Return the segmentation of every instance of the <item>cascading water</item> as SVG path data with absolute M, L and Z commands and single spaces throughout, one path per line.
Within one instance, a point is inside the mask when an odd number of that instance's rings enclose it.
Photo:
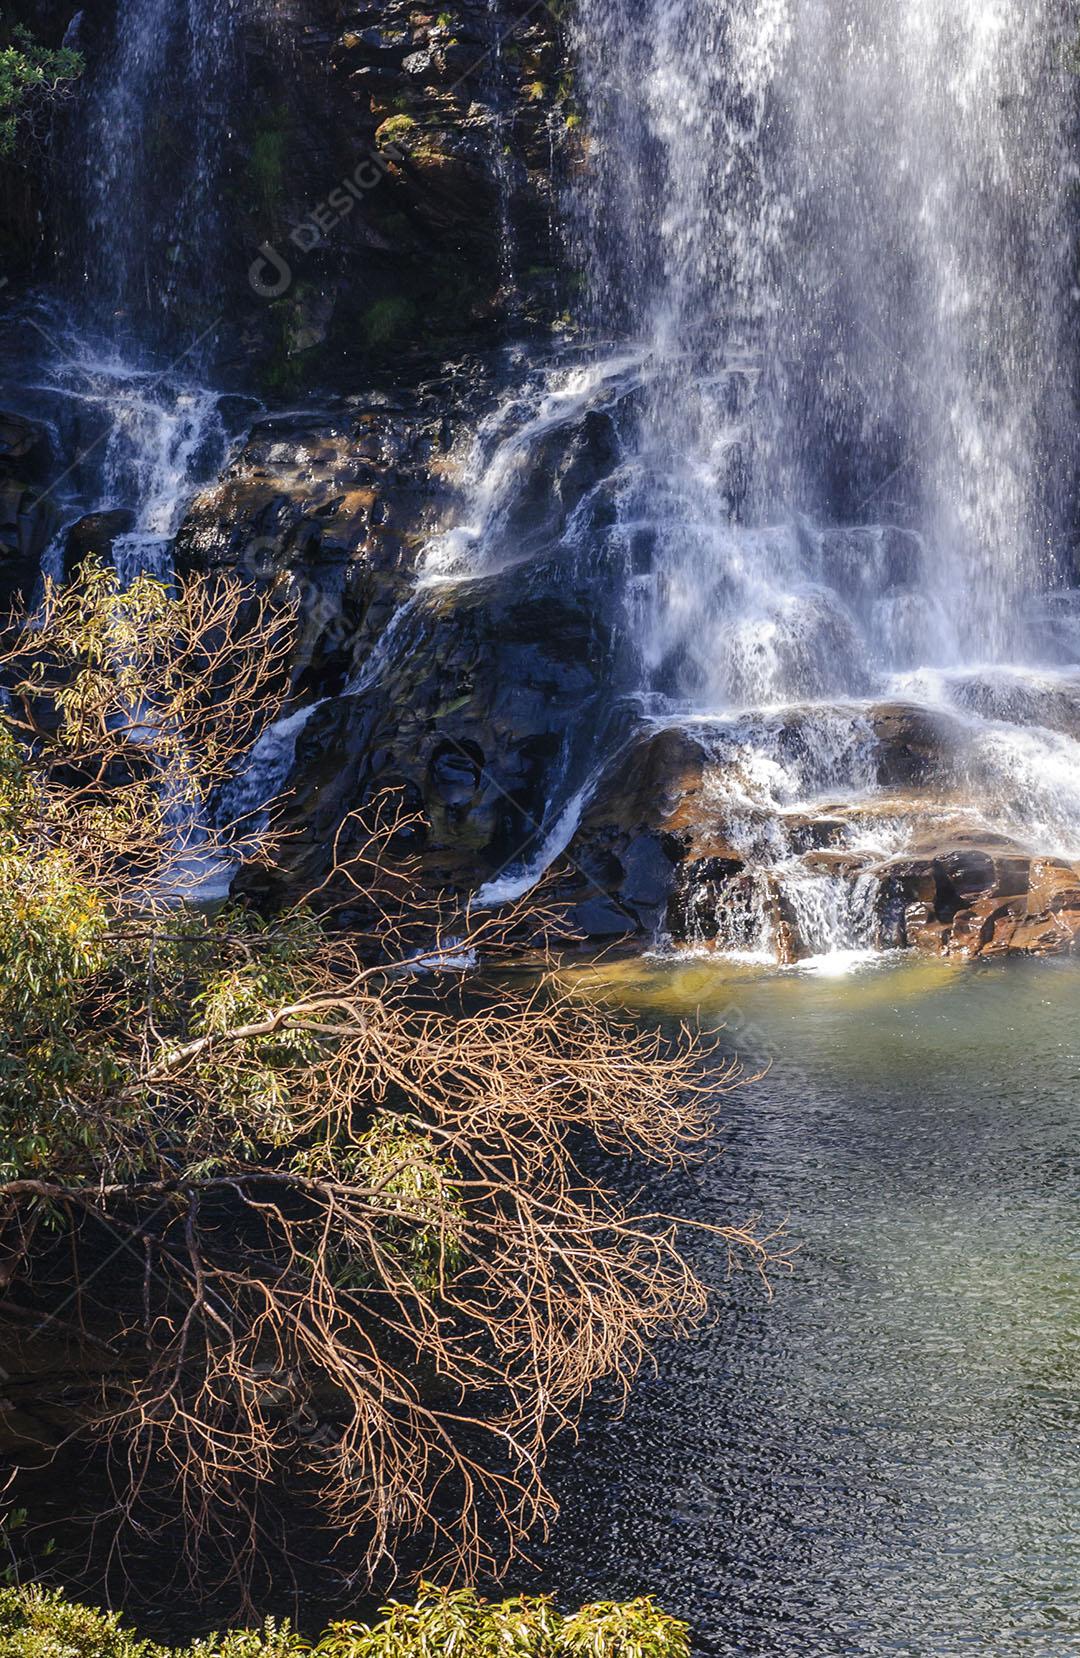
M 238 89 L 239 0 L 134 0 L 116 11 L 113 38 L 92 56 L 82 93 L 85 118 L 76 125 L 65 167 L 74 198 L 63 227 L 58 292 L 33 296 L 14 314 L 5 345 L 22 392 L 21 403 L 53 434 L 55 453 L 75 457 L 49 490 L 61 526 L 42 558 L 43 574 L 58 578 L 66 571 L 69 533 L 80 519 L 93 526 L 94 551 L 109 555 L 124 586 L 143 573 L 172 580 L 172 545 L 186 506 L 200 483 L 220 471 L 234 434 L 229 420 L 242 414 L 243 398 L 227 400 L 206 381 L 220 311 L 216 287 L 229 104 Z M 204 832 L 184 807 L 176 815 L 176 831 L 197 864 Z
M 238 78 L 239 0 L 135 0 L 117 12 L 113 37 L 97 50 L 81 91 L 85 118 L 77 122 L 62 170 L 74 181 L 73 200 L 62 230 L 61 291 L 31 302 L 11 332 L 28 345 L 18 372 L 25 383 L 25 401 L 62 435 L 59 452 L 74 448 L 77 458 L 57 490 L 69 518 L 85 512 L 125 511 L 133 524 L 114 544 L 114 556 L 125 579 L 142 570 L 169 575 L 170 544 L 186 501 L 199 482 L 221 466 L 229 439 L 220 398 L 204 381 L 218 316 L 215 285 L 229 109 Z M 63 536 L 50 552 L 55 570 Z
M 1073 308 L 1066 204 L 1077 178 L 1066 145 L 1077 85 L 1063 50 L 1067 20 L 1057 0 L 913 0 L 577 0 L 572 21 L 588 138 L 564 205 L 588 281 L 573 361 L 530 367 L 476 437 L 462 522 L 428 546 L 420 585 L 496 574 L 533 559 L 568 563 L 607 599 L 614 591 L 637 664 L 632 692 L 649 720 L 711 728 L 714 812 L 748 869 L 718 937 L 753 950 L 778 947 L 778 915 L 806 951 L 874 943 L 882 930 L 864 878 L 868 860 L 943 822 L 1072 859 L 1080 848 L 1080 610 L 1063 553 L 1076 491 L 1063 457 L 1074 406 L 1065 348 Z M 121 573 L 170 572 L 170 544 L 190 488 L 220 465 L 230 438 L 220 399 L 200 382 L 216 319 L 213 273 L 228 169 L 229 105 L 240 79 L 241 0 L 132 0 L 87 79 L 82 218 L 69 231 L 67 271 L 79 275 L 69 314 L 41 313 L 55 347 L 35 380 L 91 438 L 70 481 L 69 512 L 126 508 L 133 523 L 112 544 Z M 836 729 L 875 734 L 874 709 L 901 702 L 947 719 L 951 750 L 918 785 L 885 788 L 873 763 L 837 766 Z M 567 741 L 537 840 L 519 866 L 483 890 L 488 902 L 520 889 L 565 847 L 603 774 L 603 742 L 627 735 L 622 711 L 588 751 Z M 791 832 L 798 817 L 828 810 L 833 862 Z M 492 56 L 493 138 L 502 153 L 501 57 Z M 257 758 L 292 754 L 291 713 Z M 393 626 L 375 653 L 373 673 L 409 631 Z M 504 255 L 510 259 L 509 178 L 501 172 Z
M 580 205 L 598 318 L 650 343 L 656 364 L 638 434 L 642 458 L 678 498 L 674 516 L 662 501 L 657 545 L 658 609 L 679 643 L 676 607 L 686 587 L 712 603 L 716 654 L 749 630 L 823 634 L 849 622 L 814 569 L 774 536 L 741 551 L 729 528 L 789 524 L 802 512 L 829 523 L 876 524 L 894 515 L 926 537 L 928 554 L 917 588 L 930 606 L 948 606 L 953 624 L 929 644 L 968 660 L 1004 659 L 1018 650 L 1018 603 L 1051 579 L 1063 505 L 1060 460 L 1068 403 L 1060 363 L 1069 305 L 1066 199 L 1075 179 L 1065 140 L 1074 81 L 1063 64 L 1064 22 L 1059 6 L 934 0 L 903 6 L 872 0 L 641 0 L 631 21 L 614 0 L 582 0 L 577 16 L 580 71 L 599 156 Z M 798 676 L 779 672 L 776 692 L 802 694 Z M 694 699 L 716 689 L 689 684 Z
M 475 521 L 448 548 L 480 570 L 506 559 L 515 482 L 542 453 L 551 419 L 573 419 L 573 397 L 617 409 L 621 457 L 601 486 L 605 512 L 579 515 L 560 537 L 569 557 L 597 557 L 598 543 L 621 580 L 646 705 L 662 724 L 688 717 L 714 726 L 717 815 L 737 841 L 746 768 L 768 771 L 777 730 L 798 730 L 802 757 L 796 794 L 757 800 L 756 817 L 773 831 L 742 848 L 753 866 L 713 935 L 739 948 L 777 948 L 776 912 L 792 917 L 802 954 L 873 944 L 881 931 L 870 883 L 854 862 L 832 872 L 791 844 L 783 814 L 847 806 L 847 851 L 896 850 L 921 819 L 1014 838 L 1021 847 L 1071 857 L 1080 845 L 1080 720 L 1075 717 L 1080 634 L 1065 552 L 1075 495 L 1066 453 L 1073 408 L 1066 344 L 1077 297 L 1071 286 L 1067 204 L 1078 174 L 1067 147 L 1077 84 L 1067 65 L 1068 20 L 1056 0 L 915 0 L 633 0 L 579 0 L 574 13 L 579 85 L 590 130 L 588 164 L 576 175 L 570 216 L 590 285 L 587 315 L 593 337 L 623 342 L 593 365 L 550 381 L 476 473 Z M 953 749 L 921 799 L 884 800 L 873 771 L 839 777 L 831 731 L 891 698 L 948 716 Z M 739 760 L 730 756 L 732 720 L 739 725 Z
M 153 338 L 198 361 L 197 339 L 216 323 L 214 280 L 219 261 L 224 153 L 229 131 L 228 112 L 237 90 L 239 0 L 131 0 L 118 14 L 116 38 L 87 94 L 88 131 L 82 135 L 82 223 L 76 222 L 71 261 L 81 269 L 83 286 L 78 305 L 88 323 L 137 347 Z

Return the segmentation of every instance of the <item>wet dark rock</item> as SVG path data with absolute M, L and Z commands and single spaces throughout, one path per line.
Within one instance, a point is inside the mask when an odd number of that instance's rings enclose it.
M 59 512 L 50 496 L 35 485 L 31 486 L 19 479 L 0 475 L 0 607 L 9 608 L 18 594 L 29 599 L 38 580 L 42 557 L 59 528 Z
M 113 544 L 117 537 L 129 532 L 134 526 L 135 514 L 125 508 L 111 511 L 89 514 L 80 519 L 68 530 L 63 552 L 63 574 L 66 579 L 85 558 L 92 554 L 105 563 L 111 559 Z
M 429 762 L 429 797 L 438 799 L 446 807 L 470 808 L 476 800 L 481 788 L 485 766 L 485 756 L 476 744 L 459 744 L 449 740 L 435 750 Z
M 877 744 L 878 783 L 885 788 L 923 787 L 941 777 L 947 757 L 956 751 L 963 741 L 964 729 L 962 722 L 952 715 L 913 704 L 882 704 L 871 711 L 869 719 Z
M 908 857 L 891 860 L 877 870 L 892 899 L 902 908 L 902 922 L 894 943 L 950 956 L 977 957 L 1004 954 L 1056 953 L 1074 948 L 1080 932 L 1080 878 L 1075 867 L 1062 860 L 1034 857 L 1000 836 L 959 835 L 962 843 L 922 849 Z
M 433 889 L 466 892 L 534 855 L 542 838 L 549 804 L 560 787 L 583 775 L 595 753 L 612 739 L 610 687 L 618 681 L 618 633 L 598 593 L 555 562 L 469 582 L 450 591 L 421 590 L 399 622 L 378 673 L 362 694 L 333 696 L 312 718 L 298 745 L 285 826 L 290 832 L 277 875 L 261 889 L 272 902 L 325 873 L 328 850 L 346 820 L 391 793 L 420 818 L 423 876 Z M 347 848 L 355 831 L 347 827 L 340 844 Z
M 251 98 L 235 140 L 235 230 L 247 262 L 228 291 L 238 297 L 227 323 L 235 365 L 272 394 L 289 395 L 303 386 L 349 388 L 358 369 L 400 373 L 403 355 L 444 356 L 483 330 L 488 341 L 511 315 L 516 333 L 524 324 L 548 327 L 566 303 L 549 273 L 561 264 L 553 250 L 552 171 L 568 164 L 575 142 L 569 125 L 569 51 L 552 8 L 522 5 L 516 27 L 513 6 L 492 10 L 484 0 L 448 0 L 436 10 L 418 9 L 407 0 L 388 0 L 378 8 L 337 7 L 334 26 L 306 30 L 296 52 L 281 55 L 258 14 L 247 25 Z M 252 300 L 245 268 L 267 244 L 285 261 L 290 275 L 279 295 Z M 509 224 L 515 267 L 509 273 L 500 247 Z
M 60 528 L 60 512 L 48 488 L 53 462 L 53 440 L 45 426 L 15 413 L 0 412 L 0 608 L 8 610 L 19 593 L 29 599 L 39 578 L 41 558 Z
M 571 908 L 568 917 L 571 927 L 584 938 L 597 941 L 628 936 L 640 932 L 640 923 L 637 914 L 620 908 L 613 900 L 597 895 L 582 901 Z
M 847 828 L 847 822 L 843 817 L 826 814 L 814 815 L 806 813 L 784 813 L 784 831 L 793 850 L 800 854 L 842 844 Z
M 635 909 L 654 908 L 666 903 L 673 884 L 673 863 L 669 854 L 654 836 L 643 833 L 635 837 L 626 848 L 622 858 L 623 872 L 620 895 Z
M 607 769 L 571 843 L 555 892 L 556 901 L 566 907 L 573 925 L 587 937 L 603 938 L 632 932 L 644 937 L 663 930 L 679 869 L 694 838 L 692 805 L 701 790 L 708 754 L 697 738 L 682 729 L 672 728 L 631 739 Z M 714 845 L 707 832 L 698 848 L 703 857 Z M 613 905 L 621 919 L 619 928 L 612 929 Z
M 868 528 L 835 528 L 817 532 L 811 553 L 816 551 L 823 581 L 858 606 L 869 597 L 899 590 L 919 588 L 925 582 L 926 551 L 922 539 L 914 533 L 894 526 Z
M 29 469 L 28 463 L 36 462 L 43 463 L 48 459 L 49 441 L 44 428 L 17 414 L 0 411 L 0 467 L 7 469 L 14 463 L 19 463 L 19 470 L 25 475 Z
M 322 696 L 339 692 L 356 676 L 407 594 L 417 552 L 450 500 L 442 476 L 454 430 L 444 387 L 435 394 L 406 396 L 399 407 L 366 403 L 325 417 L 277 417 L 259 426 L 221 478 L 193 501 L 176 540 L 175 556 L 178 570 L 231 570 L 295 603 L 301 629 L 293 670 L 296 690 Z

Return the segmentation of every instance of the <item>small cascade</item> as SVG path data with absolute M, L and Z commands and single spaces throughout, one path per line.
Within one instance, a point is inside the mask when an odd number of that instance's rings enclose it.
M 300 736 L 325 699 L 320 699 L 281 717 L 262 732 L 235 778 L 221 791 L 215 815 L 218 825 L 223 829 L 236 827 L 242 842 L 256 842 L 267 826 L 270 806 L 279 797 L 291 770 Z
M 156 382 L 147 393 L 135 383 L 129 403 L 118 397 L 112 404 L 115 422 L 106 447 L 103 468 L 103 498 L 112 501 L 132 501 L 136 522 L 132 530 L 115 538 L 112 557 L 124 585 L 143 572 L 168 580 L 172 573 L 172 542 L 196 485 L 221 469 L 231 438 L 222 414 L 220 396 L 204 387 L 175 385 L 160 401 Z
M 832 951 L 875 950 L 880 942 L 878 878 L 860 867 L 869 857 L 885 852 L 888 830 L 856 849 L 859 828 L 836 819 L 834 802 L 868 803 L 875 797 L 877 739 L 860 709 L 823 705 L 779 710 L 768 717 L 743 716 L 726 723 L 698 722 L 694 728 L 709 751 L 700 815 L 723 826 L 724 846 L 691 880 L 681 899 L 684 937 L 690 950 L 717 950 L 748 960 L 785 961 L 828 955 Z
M 69 514 L 124 513 L 134 522 L 111 542 L 124 581 L 142 571 L 169 577 L 172 540 L 193 490 L 221 467 L 230 441 L 221 396 L 208 385 L 207 365 L 217 323 L 220 235 L 230 120 L 241 85 L 240 25 L 244 0 L 132 0 L 117 11 L 110 35 L 94 53 L 80 92 L 83 117 L 70 135 L 71 154 L 63 159 L 73 195 L 62 233 L 62 296 L 40 297 L 14 318 L 14 378 L 24 382 L 26 404 L 58 432 L 58 452 L 75 456 L 57 489 Z M 50 569 L 59 569 L 62 544 L 50 548 Z
M 130 526 L 111 538 L 113 561 L 125 584 L 142 572 L 169 579 L 172 572 L 172 543 L 188 503 L 199 485 L 221 469 L 233 438 L 242 400 L 228 399 L 177 369 L 164 374 L 131 363 L 106 344 L 90 340 L 50 313 L 48 332 L 57 349 L 46 361 L 27 364 L 33 377 L 24 389 L 24 401 L 77 447 L 75 463 L 55 491 L 65 524 L 46 555 L 43 571 L 57 578 L 62 572 L 67 526 L 84 515 L 116 513 L 127 517 Z
M 239 27 L 243 0 L 132 0 L 118 10 L 109 34 L 93 51 L 80 92 L 82 117 L 69 134 L 70 151 L 58 169 L 70 180 L 71 203 L 62 227 L 61 293 L 35 297 L 13 315 L 5 350 L 13 380 L 22 384 L 24 406 L 54 431 L 57 453 L 73 459 L 51 490 L 69 523 L 89 513 L 127 517 L 130 526 L 107 538 L 124 582 L 143 572 L 170 577 L 172 541 L 193 491 L 222 466 L 232 434 L 223 412 L 226 401 L 209 385 L 206 367 L 216 328 L 218 267 L 229 117 L 240 87 Z M 46 573 L 62 573 L 65 537 L 61 531 L 45 556 Z
M 642 354 L 628 351 L 608 357 L 560 362 L 539 368 L 509 392 L 479 426 L 463 459 L 460 486 L 463 505 L 454 525 L 428 542 L 421 563 L 421 582 L 436 582 L 490 575 L 562 544 L 587 556 L 590 548 L 582 544 L 583 513 L 561 514 L 536 498 L 545 456 L 564 461 L 577 433 L 593 418 L 617 413 L 641 384 L 646 365 Z
M 878 912 L 879 882 L 872 873 L 862 873 L 853 880 L 838 875 L 809 873 L 796 876 L 783 884 L 783 904 L 790 917 L 790 927 L 806 957 L 812 960 L 838 953 L 847 954 L 874 951 L 880 943 L 880 928 Z
M 493 909 L 514 902 L 529 892 L 552 865 L 565 853 L 580 825 L 583 812 L 599 780 L 600 771 L 595 771 L 583 786 L 575 792 L 546 833 L 541 829 L 537 850 L 531 857 L 501 873 L 496 879 L 479 887 L 471 902 L 478 909 Z

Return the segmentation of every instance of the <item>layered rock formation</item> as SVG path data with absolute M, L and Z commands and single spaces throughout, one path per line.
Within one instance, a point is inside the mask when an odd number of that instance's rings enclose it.
M 558 891 L 580 933 L 595 940 L 664 940 L 678 948 L 749 950 L 791 963 L 818 952 L 823 919 L 840 942 L 871 949 L 914 949 L 971 959 L 1007 954 L 1048 954 L 1080 949 L 1080 863 L 1035 853 L 993 827 L 949 787 L 968 738 L 960 720 L 899 703 L 870 709 L 867 721 L 872 771 L 864 798 L 820 802 L 753 820 L 736 762 L 723 758 L 711 733 L 670 727 L 641 735 L 627 746 L 600 785 L 570 848 Z

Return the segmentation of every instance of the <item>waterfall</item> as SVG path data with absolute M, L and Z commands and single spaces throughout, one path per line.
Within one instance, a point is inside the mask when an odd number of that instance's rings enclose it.
M 89 324 L 131 343 L 156 338 L 192 356 L 194 338 L 214 325 L 223 210 L 224 151 L 229 132 L 229 113 L 240 71 L 237 28 L 239 0 L 130 0 L 118 13 L 116 38 L 87 92 L 88 127 L 80 134 L 83 218 L 74 225 L 75 255 L 83 270 L 81 308 Z
M 1072 202 L 1080 172 L 1069 151 L 1078 103 L 1068 17 L 1052 0 L 576 0 L 571 26 L 589 138 L 582 166 L 572 169 L 565 211 L 587 288 L 580 322 L 591 351 L 515 387 L 477 440 L 463 522 L 428 550 L 434 577 L 492 572 L 528 556 L 546 533 L 566 559 L 605 567 L 620 587 L 645 710 L 659 722 L 700 721 L 715 732 L 715 820 L 748 864 L 719 901 L 712 888 L 683 896 L 710 936 L 752 953 L 777 949 L 778 927 L 793 930 L 803 955 L 872 947 L 889 934 L 888 904 L 866 866 L 936 832 L 1008 837 L 1027 849 L 1073 858 L 1080 843 L 1080 719 L 1073 720 L 1080 660 L 1080 606 L 1068 584 L 1077 477 L 1069 456 L 1075 422 Z M 935 757 L 932 784 L 879 785 L 871 734 L 850 776 L 837 769 L 836 729 L 871 732 L 873 707 L 892 700 L 945 715 L 954 751 Z M 536 519 L 536 478 L 549 469 L 553 432 L 600 414 L 614 422 L 619 456 L 566 522 Z M 790 822 L 828 810 L 830 852 L 791 842 Z M 797 784 L 776 789 L 777 744 L 800 755 Z M 547 823 L 567 822 L 568 802 L 554 801 Z
M 460 518 L 427 544 L 417 591 L 538 566 L 538 583 L 569 573 L 612 635 L 617 716 L 563 746 L 535 839 L 516 867 L 482 889 L 486 903 L 522 890 L 584 832 L 616 740 L 691 720 L 712 734 L 710 802 L 722 840 L 742 862 L 741 887 L 719 897 L 731 946 L 759 951 L 789 927 L 807 951 L 874 946 L 890 929 L 871 864 L 938 832 L 999 836 L 1033 852 L 1073 857 L 1080 848 L 1080 614 L 1073 559 L 1080 472 L 1068 458 L 1077 417 L 1073 367 L 1077 85 L 1067 9 L 1057 0 L 577 0 L 567 16 L 585 137 L 563 173 L 562 215 L 582 279 L 575 327 L 543 350 L 524 342 L 504 353 L 509 390 L 479 427 L 463 468 Z M 34 372 L 94 439 L 80 453 L 71 511 L 126 509 L 131 527 L 112 543 L 120 571 L 171 574 L 171 543 L 191 491 L 223 462 L 230 442 L 229 406 L 209 384 L 227 214 L 232 112 L 242 85 L 244 0 L 129 0 L 87 74 L 78 171 L 84 212 L 71 219 L 65 318 L 47 314 L 54 351 Z M 500 192 L 503 298 L 514 311 L 515 172 L 505 153 L 515 120 L 501 0 L 483 0 L 493 44 L 484 73 Z M 879 736 L 900 703 L 941 719 L 952 746 L 900 778 L 881 760 Z M 239 791 L 289 765 L 304 712 L 293 708 L 260 748 Z M 353 696 L 408 639 L 402 613 L 384 634 Z M 689 905 L 715 913 L 712 889 Z M 815 842 L 805 823 L 828 817 Z
M 92 55 L 82 92 L 82 117 L 73 125 L 62 169 L 70 179 L 72 202 L 63 229 L 60 289 L 34 297 L 20 316 L 26 394 L 77 454 L 61 481 L 61 503 L 68 525 L 84 513 L 126 513 L 131 527 L 112 540 L 114 562 L 125 581 L 142 571 L 171 576 L 171 544 L 194 489 L 222 466 L 232 433 L 223 398 L 207 380 L 220 303 L 218 271 L 225 209 L 225 152 L 240 73 L 240 0 L 132 0 L 116 12 L 112 34 Z M 49 574 L 59 574 L 65 536 L 63 531 L 46 555 Z M 238 399 L 228 414 L 243 416 Z
M 702 658 L 762 661 L 774 695 L 807 695 L 805 660 L 834 655 L 835 690 L 862 691 L 868 660 L 1005 661 L 1019 649 L 1022 601 L 1053 581 L 1067 503 L 1061 458 L 1070 415 L 1065 349 L 1071 311 L 1066 205 L 1077 175 L 1066 145 L 1075 80 L 1065 65 L 1065 17 L 1054 0 L 642 0 L 581 0 L 576 10 L 577 57 L 597 158 L 575 205 L 596 322 L 649 342 L 655 369 L 636 438 L 642 467 L 633 519 L 652 513 L 656 545 L 645 657 L 659 684 L 699 704 L 745 694 L 739 676 Z M 876 598 L 909 611 L 898 651 L 851 611 L 850 596 L 793 530 L 803 514 L 830 526 L 904 526 L 924 541 L 919 570 L 881 569 Z
M 240 0 L 127 0 L 116 11 L 113 35 L 92 58 L 82 89 L 82 118 L 72 125 L 70 154 L 63 160 L 72 202 L 63 228 L 59 290 L 34 295 L 13 314 L 13 347 L 26 403 L 42 416 L 72 460 L 52 490 L 62 525 L 42 558 L 43 575 L 63 575 L 68 531 L 85 515 L 112 515 L 113 530 L 100 543 L 126 586 L 142 573 L 172 581 L 173 543 L 187 505 L 200 484 L 220 472 L 249 399 L 227 398 L 209 382 L 212 348 L 220 316 L 220 258 L 226 206 L 224 156 L 239 77 Z M 183 804 L 169 814 L 177 842 L 190 850 L 192 871 L 202 871 L 204 830 Z M 208 876 L 228 876 L 224 868 L 210 867 Z

